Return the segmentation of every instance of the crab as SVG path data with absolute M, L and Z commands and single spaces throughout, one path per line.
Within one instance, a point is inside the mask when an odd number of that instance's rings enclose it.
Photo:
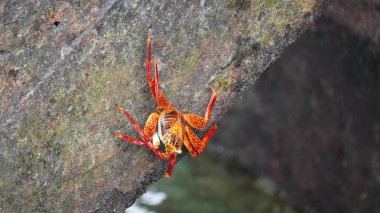
M 204 130 L 208 124 L 210 119 L 211 113 L 217 97 L 215 90 L 211 86 L 212 95 L 207 107 L 204 117 L 193 114 L 185 114 L 171 105 L 160 89 L 157 60 L 153 60 L 154 68 L 154 79 L 152 75 L 151 58 L 151 36 L 148 32 L 147 47 L 146 72 L 148 84 L 152 95 L 157 105 L 156 110 L 150 114 L 143 129 L 139 125 L 122 106 L 117 104 L 118 108 L 132 124 L 140 137 L 140 139 L 114 132 L 114 135 L 121 139 L 137 145 L 143 145 L 159 158 L 165 160 L 169 160 L 169 166 L 164 176 L 168 178 L 171 177 L 176 161 L 176 156 L 183 153 L 182 149 L 184 144 L 192 157 L 196 157 L 205 150 L 207 144 L 217 130 L 217 125 L 212 125 L 203 138 L 200 138 L 194 133 L 193 128 L 199 130 Z

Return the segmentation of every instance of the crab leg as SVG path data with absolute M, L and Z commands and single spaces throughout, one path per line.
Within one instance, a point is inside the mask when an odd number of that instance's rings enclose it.
M 139 139 L 117 133 L 114 133 L 114 135 L 123 140 L 128 141 L 134 144 L 141 145 L 145 145 L 148 149 L 149 150 L 159 158 L 165 160 L 169 159 L 172 154 L 170 153 L 164 153 L 156 150 L 152 144 L 151 142 L 145 142 Z
M 146 135 L 142 130 L 135 120 L 119 105 L 117 104 L 118 109 L 125 115 L 132 124 L 133 125 L 135 129 L 143 140 L 144 141 L 149 141 L 149 139 Z
M 119 133 L 114 133 L 115 135 L 121 139 L 126 140 L 139 145 L 142 143 L 151 151 L 158 157 L 164 160 L 166 160 L 170 157 L 171 153 L 164 153 L 156 150 L 151 142 L 151 138 L 147 138 L 149 137 L 142 131 L 140 127 L 134 119 L 119 105 L 117 105 L 117 106 L 122 113 L 127 117 L 134 127 L 136 131 L 137 131 L 142 139 L 143 140 L 141 140 L 127 136 L 118 134 Z
M 166 97 L 159 89 L 159 84 L 158 69 L 157 62 L 158 61 L 154 60 L 154 65 L 155 79 L 152 78 L 152 74 L 151 57 L 151 36 L 149 32 L 148 35 L 148 45 L 147 50 L 146 69 L 147 81 L 152 95 L 156 102 L 159 107 L 165 107 L 170 106 L 169 102 Z
M 168 160 L 170 157 L 170 161 L 168 169 L 165 175 L 165 177 L 169 178 L 171 175 L 174 168 L 175 163 L 176 159 L 176 154 L 164 153 L 161 152 L 154 149 L 153 145 L 149 142 L 145 143 L 145 142 L 139 139 L 134 138 L 129 136 L 118 134 L 120 133 L 114 133 L 114 135 L 123 140 L 125 140 L 138 145 L 144 145 L 158 157 L 161 159 L 166 160 Z
M 145 142 L 145 146 L 159 158 L 165 160 L 169 159 L 169 158 L 171 155 L 171 153 L 165 152 L 166 153 L 162 152 L 161 152 L 155 149 L 155 148 L 151 142 L 147 142 L 146 144 Z
M 148 44 L 147 51 L 146 68 L 147 81 L 151 92 L 154 99 L 156 99 L 156 96 L 154 90 L 154 86 L 155 82 L 153 78 L 152 79 L 151 68 L 151 37 L 149 31 L 148 34 L 148 38 L 147 42 Z
M 215 133 L 217 129 L 217 125 L 213 125 L 208 131 L 202 139 L 199 139 L 197 135 L 189 128 L 191 127 L 186 126 L 186 131 L 188 138 L 193 148 L 194 147 L 195 148 L 196 152 L 193 151 L 195 150 L 191 148 L 189 149 L 188 147 L 190 144 L 185 144 L 186 148 L 188 148 L 188 149 L 193 157 L 199 156 L 198 155 L 202 152 L 203 152 L 206 147 L 207 144 L 212 137 Z
M 199 155 L 198 151 L 196 149 L 192 144 L 190 141 L 189 137 L 188 136 L 187 134 L 184 138 L 183 142 L 185 146 L 192 156 L 193 157 L 195 157 Z
M 128 141 L 135 144 L 140 145 L 144 145 L 152 152 L 158 157 L 161 159 L 165 160 L 169 159 L 169 158 L 171 154 L 169 153 L 165 153 L 155 150 L 155 149 L 151 142 L 145 142 L 139 139 L 117 133 L 114 133 L 114 135 L 123 140 Z
M 154 71 L 155 79 L 154 84 L 155 82 L 154 88 L 155 92 L 156 100 L 158 107 L 169 107 L 170 105 L 170 104 L 165 95 L 161 92 L 159 87 L 160 85 L 158 70 L 158 66 L 157 61 L 158 60 L 154 59 Z
M 169 178 L 171 177 L 176 161 L 176 154 L 173 154 L 170 156 L 170 160 L 167 172 L 166 173 L 164 176 L 164 177 Z
M 160 97 L 159 90 L 159 84 L 160 86 L 158 71 L 158 66 L 157 61 L 154 57 L 154 66 L 155 82 L 155 95 L 157 99 Z
M 212 91 L 212 93 L 213 93 L 211 98 L 210 99 L 207 109 L 205 113 L 205 120 L 206 118 L 205 125 L 204 125 L 205 127 L 208 123 L 211 115 L 212 109 L 215 103 L 217 96 L 216 91 L 212 88 L 214 87 L 211 87 Z
M 144 132 L 147 136 L 148 138 L 152 138 L 156 130 L 159 118 L 159 114 L 156 112 L 154 112 L 150 114 L 145 124 L 144 128 Z
M 207 110 L 206 108 L 205 116 L 203 117 L 197 115 L 191 114 L 185 114 L 183 115 L 186 121 L 193 127 L 197 129 L 203 130 L 207 125 L 210 119 L 211 113 L 217 97 L 215 90 L 211 87 L 213 93 L 208 105 Z
M 123 140 L 128 141 L 135 144 L 140 145 L 145 145 L 145 142 L 139 139 L 135 138 L 125 135 L 124 135 L 114 132 L 113 134 L 119 138 Z

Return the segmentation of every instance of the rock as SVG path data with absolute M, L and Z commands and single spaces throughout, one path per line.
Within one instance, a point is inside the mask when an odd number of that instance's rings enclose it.
M 175 107 L 185 112 L 203 114 L 211 94 L 210 86 L 214 87 L 219 95 L 212 121 L 218 120 L 236 99 L 300 33 L 314 21 L 326 4 L 327 0 L 287 1 L 274 1 L 220 0 L 194 2 L 184 1 L 125 1 L 107 0 L 85 1 L 4 1 L 0 2 L 0 172 L 0 212 L 48 212 L 60 209 L 70 212 L 97 212 L 112 211 L 121 212 L 143 193 L 148 185 L 162 177 L 167 163 L 158 159 L 145 149 L 121 141 L 112 136 L 114 131 L 136 136 L 132 127 L 114 106 L 117 102 L 124 106 L 141 126 L 156 106 L 147 89 L 145 71 L 146 43 L 148 28 L 152 31 L 155 52 L 158 60 L 163 90 Z
M 380 29 L 379 25 L 380 15 L 380 1 L 376 0 L 336 0 L 331 3 L 326 12 L 326 17 L 327 17 L 344 26 L 354 33 L 358 34 L 361 36 L 365 36 L 373 40 L 374 42 L 379 43 L 380 41 Z
M 380 212 L 380 83 L 380 45 L 374 42 L 372 38 L 360 36 L 349 28 L 336 23 L 334 19 L 325 17 L 317 23 L 316 27 L 287 48 L 279 59 L 259 79 L 238 106 L 237 105 L 224 117 L 214 142 L 210 144 L 209 148 L 236 158 L 253 171 L 271 178 L 284 192 L 288 198 L 306 212 L 346 213 L 373 212 Z

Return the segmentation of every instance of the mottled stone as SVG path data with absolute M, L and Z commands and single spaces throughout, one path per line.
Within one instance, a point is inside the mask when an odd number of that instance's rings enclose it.
M 141 125 L 156 106 L 147 89 L 145 72 L 146 42 L 147 30 L 151 29 L 154 41 L 153 48 L 158 60 L 163 90 L 173 104 L 185 112 L 203 113 L 211 93 L 210 86 L 214 87 L 219 94 L 212 120 L 220 119 L 222 115 L 236 99 L 300 33 L 312 23 L 326 4 L 326 0 L 280 1 L 257 0 L 167 1 L 130 0 L 126 1 L 110 0 L 76 1 L 17 1 L 5 0 L 0 2 L 0 149 L 0 212 L 26 211 L 41 212 L 63 209 L 68 212 L 109 211 L 121 211 L 142 194 L 148 185 L 161 177 L 165 170 L 166 163 L 156 158 L 148 150 L 121 141 L 115 138 L 111 132 L 116 131 L 137 136 L 132 127 L 113 105 L 116 103 L 122 104 Z

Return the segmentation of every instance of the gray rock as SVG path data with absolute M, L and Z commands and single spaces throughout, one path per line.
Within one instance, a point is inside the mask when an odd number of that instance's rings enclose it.
M 331 17 L 320 20 L 315 28 L 287 48 L 279 59 L 259 79 L 241 102 L 224 117 L 214 142 L 208 147 L 235 158 L 253 171 L 270 178 L 276 182 L 290 200 L 307 212 L 345 213 L 380 212 L 380 59 L 380 45 L 368 37 L 362 37 L 348 28 L 338 24 Z
M 380 16 L 380 1 L 376 0 L 336 0 L 331 2 L 331 4 L 326 12 L 326 16 L 332 19 L 338 23 L 346 27 L 351 31 L 361 36 L 365 36 L 371 39 L 375 42 L 380 43 L 380 22 L 379 24 Z
M 314 21 L 326 4 L 327 0 L 289 1 L 249 1 L 245 0 L 181 1 L 129 1 L 106 0 L 82 1 L 14 1 L 6 0 L 0 2 L 0 169 L 0 212 L 48 212 L 60 210 L 69 212 L 108 211 L 120 212 L 132 204 L 137 197 L 143 193 L 148 185 L 160 178 L 165 171 L 167 163 L 156 158 L 146 149 L 123 142 L 115 138 L 112 133 L 116 131 L 135 136 L 133 128 L 114 106 L 115 102 L 123 105 L 142 126 L 147 117 L 155 108 L 155 104 L 148 91 L 145 77 L 146 38 L 148 29 L 152 31 L 156 56 L 158 60 L 163 90 L 174 105 L 185 112 L 203 114 L 211 94 L 210 86 L 214 87 L 219 94 L 212 121 L 218 120 L 242 92 L 257 79 L 270 63 Z

